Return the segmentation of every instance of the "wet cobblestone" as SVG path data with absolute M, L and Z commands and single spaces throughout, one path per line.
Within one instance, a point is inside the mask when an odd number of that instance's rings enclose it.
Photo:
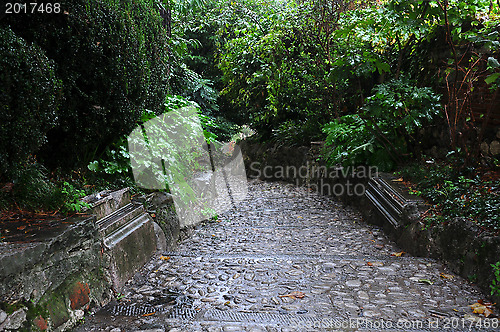
M 129 283 L 122 303 L 130 306 L 145 307 L 144 314 L 131 317 L 98 313 L 76 330 L 81 331 L 182 331 L 307 331 L 338 330 L 313 324 L 321 320 L 342 321 L 362 318 L 396 322 L 400 320 L 427 320 L 437 316 L 461 318 L 472 310 L 467 306 L 484 297 L 478 290 L 461 278 L 454 275 L 438 262 L 430 259 L 393 255 L 401 251 L 376 227 L 364 224 L 357 213 L 326 197 L 315 195 L 303 189 L 277 183 L 257 182 L 250 183 L 248 198 L 233 210 L 221 216 L 217 220 L 199 225 L 194 231 L 192 236 L 181 243 L 176 251 L 154 259 L 142 270 L 142 276 Z M 339 330 L 353 331 L 364 329 L 348 327 Z M 441 278 L 442 272 L 453 277 Z

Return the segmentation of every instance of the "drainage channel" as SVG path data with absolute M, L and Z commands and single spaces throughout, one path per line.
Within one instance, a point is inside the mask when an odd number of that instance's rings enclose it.
M 157 308 L 150 306 L 144 306 L 117 304 L 106 308 L 107 313 L 114 316 L 145 316 L 162 314 L 164 319 L 191 322 L 195 321 L 202 322 L 217 322 L 224 326 L 225 323 L 248 324 L 267 326 L 284 326 L 299 331 L 313 330 L 348 331 L 356 330 L 357 331 L 392 331 L 425 332 L 436 331 L 441 328 L 433 324 L 432 321 L 407 322 L 397 322 L 359 318 L 349 319 L 342 317 L 323 317 L 311 315 L 305 315 L 286 313 L 244 312 L 238 312 L 215 310 L 211 309 L 200 311 L 194 309 L 181 307 Z M 471 322 L 471 328 L 452 328 L 446 329 L 446 331 L 455 332 L 466 331 L 479 332 L 496 331 L 496 329 L 476 329 Z

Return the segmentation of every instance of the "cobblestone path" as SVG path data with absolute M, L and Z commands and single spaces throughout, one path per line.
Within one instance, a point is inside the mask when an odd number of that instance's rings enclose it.
M 408 331 L 467 331 L 470 323 L 462 317 L 472 314 L 469 305 L 485 296 L 463 279 L 454 275 L 437 261 L 396 254 L 401 252 L 378 228 L 364 224 L 357 213 L 328 198 L 310 193 L 305 189 L 281 184 L 256 181 L 250 184 L 248 198 L 235 209 L 221 216 L 218 220 L 199 225 L 190 237 L 183 241 L 175 251 L 156 258 L 128 285 L 124 298 L 88 319 L 77 331 L 248 331 L 373 331 L 377 330 Z

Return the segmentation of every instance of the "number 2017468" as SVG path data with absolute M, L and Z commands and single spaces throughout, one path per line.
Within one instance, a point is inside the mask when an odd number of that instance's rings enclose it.
M 22 13 L 26 14 L 31 13 L 46 13 L 48 14 L 55 13 L 57 14 L 61 12 L 61 3 L 15 3 L 7 2 L 5 5 L 5 14 L 18 14 Z

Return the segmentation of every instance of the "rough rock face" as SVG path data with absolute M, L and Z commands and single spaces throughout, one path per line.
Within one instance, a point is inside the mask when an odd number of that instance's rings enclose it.
M 492 141 L 489 147 L 490 151 L 490 153 L 494 156 L 496 156 L 500 154 L 500 142 L 495 140 L 496 141 Z
M 179 219 L 176 213 L 173 199 L 171 194 L 162 192 L 155 192 L 149 195 L 135 198 L 135 200 L 143 203 L 147 206 L 147 210 L 153 218 L 156 224 L 160 227 L 163 232 L 163 238 L 159 232 L 157 227 L 155 231 L 158 234 L 157 238 L 161 246 L 162 250 L 169 250 L 174 249 L 181 234 Z
M 100 244 L 96 236 L 97 231 L 94 225 L 94 217 L 85 217 L 74 221 L 67 221 L 71 225 L 62 232 L 53 236 L 47 236 L 44 240 L 28 243 L 0 243 L 0 264 L 2 268 L 0 272 L 0 301 L 31 300 L 37 302 L 49 290 L 57 289 L 70 275 L 80 272 L 82 268 L 88 271 L 98 268 L 100 263 L 99 252 Z
M 5 321 L 0 325 L 0 329 L 13 330 L 17 330 L 21 328 L 25 322 L 26 320 L 26 310 L 22 308 L 16 311 L 7 317 Z
M 111 293 L 107 280 L 100 274 L 102 262 L 100 252 L 101 245 L 93 215 L 65 221 L 66 227 L 54 233 L 48 231 L 37 236 L 37 240 L 27 243 L 0 243 L 0 291 L 1 301 L 5 303 L 16 303 L 22 307 L 5 318 L 6 312 L 0 312 L 0 329 L 15 330 L 22 328 L 29 328 L 41 330 L 50 330 L 57 328 L 63 330 L 72 326 L 90 305 L 99 305 L 108 301 Z

